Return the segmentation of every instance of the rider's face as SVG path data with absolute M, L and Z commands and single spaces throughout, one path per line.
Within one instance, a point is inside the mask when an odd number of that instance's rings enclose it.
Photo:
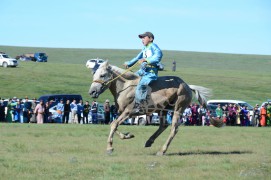
M 143 37 L 141 39 L 144 46 L 146 46 L 153 41 L 153 39 L 147 36 Z

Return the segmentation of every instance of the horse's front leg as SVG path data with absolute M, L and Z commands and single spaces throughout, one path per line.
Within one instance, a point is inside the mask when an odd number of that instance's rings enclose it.
M 127 118 L 128 118 L 127 113 L 122 113 L 118 118 L 118 119 L 112 122 L 111 125 L 110 131 L 107 142 L 107 153 L 110 154 L 112 153 L 114 149 L 113 146 L 113 138 L 114 134 L 117 130 L 118 126 Z M 118 131 L 117 133 L 120 135 Z

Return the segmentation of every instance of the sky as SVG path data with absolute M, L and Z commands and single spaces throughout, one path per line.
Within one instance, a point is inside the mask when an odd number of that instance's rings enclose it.
M 0 29 L 0 45 L 39 47 L 78 48 L 113 49 L 142 49 L 142 44 L 137 35 L 147 31 L 154 33 L 155 38 L 154 42 L 163 50 L 193 51 L 202 52 L 232 53 L 237 54 L 254 54 L 271 55 L 271 0 L 155 0 L 116 0 L 112 1 L 106 0 L 103 1 L 93 0 L 1 0 L 0 20 L 2 25 Z

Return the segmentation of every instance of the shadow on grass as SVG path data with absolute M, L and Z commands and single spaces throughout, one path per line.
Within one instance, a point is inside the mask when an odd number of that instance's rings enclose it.
M 231 151 L 227 152 L 213 151 L 198 151 L 194 152 L 187 152 L 171 153 L 168 154 L 166 153 L 167 156 L 182 156 L 197 155 L 231 155 L 238 154 L 236 155 L 245 154 L 251 154 L 254 152 L 250 151 Z

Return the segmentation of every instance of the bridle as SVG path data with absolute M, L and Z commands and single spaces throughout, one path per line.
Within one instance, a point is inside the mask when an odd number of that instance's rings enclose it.
M 108 82 L 105 81 L 100 79 L 96 80 L 92 80 L 94 81 L 92 82 L 99 83 L 103 86 L 106 86 L 112 82 L 119 78 L 123 78 L 123 75 L 134 68 L 138 65 L 139 65 L 139 62 L 136 63 L 132 66 L 128 68 L 122 73 L 118 75 L 114 78 L 113 79 L 113 74 L 111 74 L 111 77 L 110 77 Z

